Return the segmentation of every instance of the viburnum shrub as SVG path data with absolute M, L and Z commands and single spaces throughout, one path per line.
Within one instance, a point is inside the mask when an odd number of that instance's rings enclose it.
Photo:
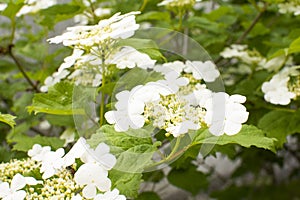
M 298 139 L 300 114 L 298 110 L 300 91 L 299 55 L 300 49 L 300 1 L 270 0 L 253 1 L 179 0 L 116 0 L 112 1 L 100 0 L 39 1 L 35 0 L 8 0 L 0 2 L 0 57 L 1 84 L 0 97 L 1 142 L 0 147 L 0 199 L 10 200 L 37 199 L 84 199 L 107 200 L 140 199 L 240 199 L 267 199 L 271 198 L 291 199 L 300 197 L 299 189 L 300 159 Z

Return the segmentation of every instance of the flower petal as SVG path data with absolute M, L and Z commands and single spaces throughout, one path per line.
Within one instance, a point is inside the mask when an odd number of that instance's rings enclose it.
M 95 197 L 96 195 L 96 188 L 93 184 L 89 184 L 85 186 L 82 192 L 83 196 L 84 197 L 90 199 Z

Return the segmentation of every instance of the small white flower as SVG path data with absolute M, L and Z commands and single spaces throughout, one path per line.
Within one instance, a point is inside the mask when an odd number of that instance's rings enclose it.
M 157 83 L 161 84 L 164 86 L 165 86 L 167 92 L 166 93 L 162 90 L 158 91 L 161 92 L 159 93 L 165 96 L 168 95 L 177 93 L 180 87 L 188 85 L 189 81 L 188 79 L 184 77 L 180 77 L 180 74 L 174 71 L 171 71 L 165 75 L 165 80 L 160 80 L 155 83 Z
M 10 185 L 6 182 L 4 182 L 0 183 L 0 198 L 2 198 L 4 200 L 21 200 L 25 199 L 26 195 L 26 193 L 24 190 L 20 190 L 25 187 L 26 184 L 31 185 L 41 184 L 41 181 L 36 181 L 34 178 L 30 177 L 25 177 L 18 173 L 13 178 Z
M 40 172 L 44 174 L 42 175 L 43 179 L 47 179 L 51 177 L 56 174 L 58 170 L 62 169 L 62 168 L 64 165 L 64 159 L 62 158 L 64 155 L 64 149 L 60 148 L 54 152 L 52 151 L 46 153 L 44 158 L 42 161 L 42 165 L 40 169 Z
M 152 68 L 153 68 L 154 65 L 156 61 L 151 59 L 147 54 L 143 53 L 140 52 L 133 48 L 134 47 L 125 46 L 118 52 L 110 57 L 106 62 L 109 64 L 116 64 L 116 67 L 120 69 L 131 68 L 138 67 L 143 69 Z
M 194 78 L 198 80 L 202 79 L 206 82 L 214 82 L 220 75 L 220 74 L 215 65 L 212 61 L 207 61 L 203 62 L 199 61 L 187 61 L 186 63 L 186 67 L 184 70 L 185 72 L 190 73 L 192 72 Z
M 86 151 L 90 148 L 89 144 L 87 144 L 85 139 L 82 137 L 80 137 L 77 142 L 76 142 L 68 153 L 63 157 L 64 161 L 64 167 L 70 166 L 75 163 L 75 159 L 77 158 L 81 158 Z
M 267 82 L 264 82 L 262 86 L 262 90 L 264 93 L 264 99 L 269 102 L 276 105 L 276 104 L 283 105 L 288 105 L 291 101 L 296 95 L 288 90 L 288 82 L 290 79 L 289 74 L 294 73 L 294 69 L 293 68 L 291 69 L 285 68 L 277 74 L 273 76 L 271 80 Z
M 91 149 L 89 149 L 81 156 L 81 160 L 85 163 L 95 163 L 100 165 L 106 170 L 111 170 L 116 163 L 116 157 L 108 152 L 110 152 L 110 150 L 109 146 L 104 143 L 99 143 L 95 150 Z
M 38 161 L 42 161 L 45 157 L 46 154 L 51 151 L 51 147 L 49 146 L 42 147 L 42 146 L 38 144 L 34 144 L 36 145 L 33 145 L 32 150 L 31 148 L 28 152 L 28 156 L 32 158 L 33 160 Z
M 0 11 L 2 11 L 6 9 L 7 5 L 6 3 L 0 3 Z
M 107 178 L 108 174 L 109 173 L 100 166 L 100 165 L 93 163 L 87 163 L 80 166 L 80 167 L 75 174 L 74 177 L 75 182 L 81 186 L 85 186 L 82 191 L 83 197 L 88 198 L 93 198 L 97 195 L 96 194 L 98 188 L 101 192 L 109 191 L 110 187 L 111 187 L 111 183 L 110 179 Z
M 71 149 L 64 157 L 64 167 L 69 166 L 76 162 L 75 161 L 76 158 L 80 158 L 82 162 L 87 163 L 95 163 L 102 166 L 103 169 L 108 170 L 112 169 L 115 164 L 116 164 L 116 160 L 115 156 L 109 153 L 110 149 L 109 146 L 104 143 L 100 143 L 96 148 L 94 151 L 88 144 L 87 144 L 85 139 L 81 137 L 79 139 L 74 145 Z
M 182 69 L 186 68 L 185 64 L 183 62 L 179 61 L 175 61 L 173 62 L 165 63 L 161 65 L 157 65 L 154 67 L 154 71 L 159 72 L 165 75 L 169 73 L 170 72 L 174 71 L 178 73 L 179 74 L 184 70 Z
M 126 200 L 126 197 L 124 195 L 120 195 L 119 192 L 119 190 L 117 189 L 113 189 L 112 191 L 108 191 L 103 194 L 97 194 L 94 199 L 95 200 Z
M 117 94 L 116 97 L 118 101 L 115 106 L 118 109 L 115 111 L 109 111 L 105 113 L 105 117 L 109 124 L 115 124 L 115 130 L 120 132 L 123 131 L 127 131 L 130 127 L 134 129 L 137 129 L 143 127 L 145 120 L 143 116 L 140 114 L 142 114 L 144 110 L 144 106 L 145 106 L 143 102 L 138 100 L 135 100 L 131 97 L 133 97 L 132 93 L 134 94 L 136 89 L 137 89 L 141 86 L 137 86 L 131 90 L 131 92 L 127 91 L 123 91 Z
M 188 121 L 184 121 L 177 124 L 179 125 L 173 126 L 168 126 L 170 127 L 166 128 L 166 131 L 170 133 L 175 137 L 177 137 L 183 134 L 188 133 L 189 130 L 197 130 L 202 127 L 200 125 L 189 120 Z
M 242 105 L 246 100 L 245 96 L 238 95 L 234 95 L 230 96 L 222 91 L 217 93 L 213 93 L 211 98 L 206 102 L 205 107 L 207 110 L 205 118 L 205 122 L 209 125 L 209 131 L 214 135 L 219 136 L 224 134 L 231 135 L 237 134 L 242 128 L 242 123 L 245 123 L 247 121 L 249 113 L 246 111 L 246 107 Z

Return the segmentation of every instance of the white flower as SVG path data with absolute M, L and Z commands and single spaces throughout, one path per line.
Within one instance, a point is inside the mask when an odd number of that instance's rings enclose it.
M 269 102 L 276 105 L 276 104 L 283 105 L 288 105 L 291 101 L 296 95 L 288 90 L 288 82 L 290 78 L 288 76 L 289 72 L 285 70 L 283 70 L 278 74 L 274 75 L 272 78 L 269 82 L 264 82 L 262 86 L 262 90 L 264 93 L 264 99 Z
M 166 131 L 170 133 L 175 137 L 177 137 L 183 134 L 188 133 L 188 130 L 196 130 L 202 127 L 198 124 L 193 122 L 194 121 L 186 120 L 188 121 L 184 121 L 177 124 L 179 125 L 173 126 L 168 126 L 170 127 L 166 128 Z
M 144 118 L 141 114 L 143 113 L 145 104 L 141 101 L 132 99 L 132 93 L 134 94 L 137 89 L 142 86 L 137 86 L 131 90 L 131 92 L 127 91 L 123 91 L 117 94 L 116 97 L 118 101 L 115 106 L 118 109 L 115 111 L 109 111 L 105 113 L 105 117 L 109 124 L 115 124 L 115 130 L 120 132 L 123 131 L 127 131 L 130 127 L 134 129 L 142 128 L 145 122 Z
M 64 155 L 64 149 L 60 148 L 54 152 L 52 151 L 46 153 L 44 158 L 42 161 L 42 165 L 40 169 L 40 172 L 44 174 L 42 175 L 43 179 L 45 179 L 49 178 L 56 174 L 58 170 L 62 169 L 62 168 L 64 165 L 64 159 L 62 158 Z
M 209 131 L 214 135 L 219 136 L 224 134 L 231 135 L 237 134 L 242 128 L 242 123 L 246 122 L 248 118 L 249 113 L 246 111 L 246 107 L 242 105 L 246 100 L 245 96 L 238 95 L 234 95 L 230 96 L 222 91 L 217 93 L 213 93 L 211 98 L 205 103 L 205 107 L 207 110 L 205 118 L 205 122 L 209 125 Z
M 0 3 L 0 11 L 2 11 L 6 9 L 7 5 L 6 3 Z
M 4 182 L 0 183 L 0 198 L 2 198 L 4 200 L 21 200 L 25 199 L 26 195 L 26 193 L 24 190 L 20 190 L 25 187 L 26 184 L 30 185 L 34 185 L 42 183 L 40 181 L 36 181 L 34 178 L 30 177 L 25 177 L 18 173 L 13 178 L 10 185 L 6 182 Z
M 45 9 L 54 5 L 58 3 L 57 2 L 56 0 L 49 0 L 45 1 L 37 0 L 27 0 L 24 2 L 25 4 L 19 11 L 16 15 L 18 17 L 25 15 L 29 13 L 33 13 L 37 12 L 42 9 Z
M 138 67 L 143 69 L 152 68 L 153 68 L 154 65 L 156 61 L 151 59 L 147 54 L 143 53 L 141 53 L 132 47 L 126 46 L 119 51 L 115 54 L 110 57 L 106 62 L 109 64 L 116 64 L 116 67 L 120 69 L 131 68 Z
M 245 50 L 247 49 L 247 45 L 240 45 L 234 44 L 229 47 L 226 47 L 220 54 L 221 56 L 225 58 L 242 57 L 246 55 L 246 54 Z
M 99 143 L 95 150 L 91 149 L 87 149 L 87 151 L 81 156 L 81 160 L 85 163 L 95 163 L 100 165 L 106 170 L 111 170 L 116 163 L 116 157 L 113 155 L 109 153 L 110 149 L 109 146 L 104 143 Z
M 161 92 L 159 93 L 165 96 L 170 94 L 174 94 L 177 93 L 180 87 L 188 85 L 189 81 L 188 79 L 184 77 L 180 77 L 180 74 L 174 71 L 171 71 L 165 75 L 165 80 L 160 80 L 155 83 L 157 83 L 162 84 L 166 89 L 164 93 L 163 90 L 158 91 Z
M 70 166 L 75 163 L 75 159 L 77 158 L 81 158 L 86 151 L 90 148 L 89 144 L 87 144 L 85 139 L 82 137 L 80 137 L 76 143 L 73 146 L 69 152 L 65 155 L 63 159 L 64 159 L 64 167 Z
M 174 71 L 178 73 L 179 74 L 184 70 L 182 69 L 186 68 L 185 64 L 183 62 L 179 61 L 175 61 L 173 62 L 165 63 L 161 65 L 157 65 L 154 67 L 154 71 L 159 72 L 165 75 L 170 72 Z
M 93 163 L 87 163 L 80 166 L 80 167 L 75 174 L 74 177 L 75 182 L 81 186 L 85 186 L 82 191 L 83 197 L 88 198 L 93 198 L 96 196 L 97 190 L 98 189 L 101 191 L 109 191 L 111 186 L 111 180 L 107 178 L 108 174 L 109 173 L 100 166 L 100 165 Z
M 31 148 L 28 152 L 28 156 L 32 158 L 33 160 L 38 161 L 42 161 L 45 157 L 46 154 L 51 151 L 51 147 L 49 146 L 42 147 L 42 146 L 38 144 L 34 144 L 36 145 L 33 145 L 32 150 Z
M 185 72 L 190 73 L 192 72 L 193 73 L 193 77 L 198 80 L 202 79 L 206 82 L 214 82 L 220 75 L 220 74 L 215 65 L 212 61 L 207 61 L 203 62 L 199 61 L 187 61 L 186 63 L 186 67 L 184 70 Z
M 102 166 L 103 169 L 108 170 L 112 169 L 115 164 L 116 164 L 116 160 L 115 156 L 109 153 L 110 149 L 109 146 L 104 143 L 99 143 L 95 150 L 94 150 L 87 144 L 85 139 L 81 137 L 79 139 L 74 145 L 71 149 L 64 157 L 64 167 L 69 166 L 76 162 L 75 161 L 76 158 L 80 158 L 82 162 L 87 163 L 95 163 Z
M 117 189 L 113 189 L 115 190 L 105 192 L 104 194 L 97 194 L 94 199 L 95 200 L 126 200 L 126 197 L 124 195 L 120 195 L 119 192 L 119 190 Z

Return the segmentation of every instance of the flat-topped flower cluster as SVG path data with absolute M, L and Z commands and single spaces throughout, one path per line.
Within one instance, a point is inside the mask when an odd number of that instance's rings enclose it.
M 28 152 L 29 159 L 21 160 L 14 160 L 8 163 L 0 164 L 0 198 L 7 199 L 15 199 L 19 200 L 26 199 L 70 199 L 74 200 L 81 199 L 115 199 L 122 200 L 126 199 L 124 195 L 119 195 L 119 192 L 116 188 L 111 191 L 111 182 L 108 176 L 108 171 L 112 169 L 116 162 L 115 156 L 109 153 L 110 149 L 105 143 L 101 143 L 94 149 L 90 148 L 83 137 L 79 139 L 66 155 L 63 148 L 52 151 L 50 147 L 36 144 Z

